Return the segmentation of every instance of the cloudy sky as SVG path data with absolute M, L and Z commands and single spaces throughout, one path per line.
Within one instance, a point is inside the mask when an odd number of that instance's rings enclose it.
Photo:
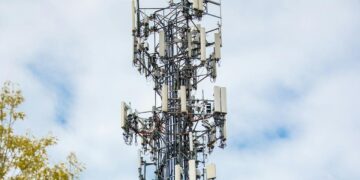
M 214 152 L 209 160 L 218 164 L 218 180 L 305 180 L 333 179 L 350 180 L 360 180 L 360 0 L 354 0 L 223 0 L 223 57 L 216 85 L 228 86 L 229 110 L 228 118 L 229 138 L 227 149 Z M 153 102 L 152 83 L 138 74 L 131 64 L 130 0 L 0 0 L 0 83 L 10 80 L 19 84 L 26 98 L 26 103 L 20 108 L 27 113 L 27 120 L 17 125 L 17 131 L 22 132 L 29 128 L 35 135 L 42 136 L 51 133 L 60 139 L 59 144 L 50 149 L 52 163 L 65 159 L 67 152 L 74 151 L 86 165 L 87 169 L 82 175 L 82 179 L 115 179 L 128 180 L 137 178 L 136 147 L 126 146 L 123 141 L 122 134 L 119 124 L 120 101 L 132 102 L 132 106 L 142 110 L 150 109 Z M 154 0 L 151 4 L 162 3 L 166 0 Z M 207 85 L 203 87 L 207 92 L 213 89 Z

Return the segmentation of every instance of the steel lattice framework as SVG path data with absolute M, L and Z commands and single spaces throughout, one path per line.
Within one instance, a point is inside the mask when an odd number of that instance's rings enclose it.
M 226 140 L 226 116 L 227 112 L 226 101 L 226 88 L 217 86 L 214 87 L 214 99 L 205 99 L 204 95 L 196 99 L 196 91 L 199 83 L 206 79 L 215 80 L 217 75 L 216 70 L 221 57 L 222 38 L 221 33 L 221 0 L 175 0 L 168 2 L 164 8 L 156 8 L 142 7 L 139 0 L 132 0 L 132 30 L 134 39 L 133 44 L 133 65 L 147 78 L 152 79 L 154 83 L 155 103 L 152 110 L 143 112 L 133 111 L 129 104 L 122 102 L 121 126 L 124 131 L 123 135 L 126 143 L 130 145 L 134 142 L 140 142 L 141 146 L 139 153 L 139 180 L 145 180 L 148 176 L 149 169 L 155 169 L 153 177 L 157 180 L 183 180 L 216 179 L 215 165 L 207 163 L 207 155 L 213 151 L 216 144 L 224 149 Z M 157 106 L 156 99 L 161 99 L 161 104 Z

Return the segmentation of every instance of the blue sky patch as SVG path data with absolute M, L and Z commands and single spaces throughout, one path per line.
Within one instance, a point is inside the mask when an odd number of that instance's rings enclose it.
M 39 56 L 38 60 L 32 63 L 26 65 L 26 69 L 47 89 L 55 93 L 56 95 L 55 116 L 55 120 L 59 123 L 63 125 L 67 124 L 67 118 L 68 120 L 69 113 L 74 96 L 72 92 L 72 86 L 66 75 L 67 74 L 58 67 L 50 63 L 52 59 L 46 56 L 46 58 L 43 56 Z
M 287 128 L 283 127 L 277 127 L 277 128 L 267 131 L 264 132 L 264 136 L 266 140 L 271 141 L 285 139 L 289 138 L 290 134 L 289 130 Z
M 292 89 L 291 88 L 281 84 L 276 84 L 269 92 L 266 96 L 272 103 L 281 104 L 294 101 L 294 100 L 298 99 L 300 95 L 296 90 Z
M 284 126 L 277 126 L 272 128 L 264 130 L 253 135 L 248 135 L 250 136 L 242 135 L 245 137 L 239 137 L 239 139 L 236 143 L 237 148 L 242 149 L 240 150 L 253 149 L 265 149 L 272 144 L 283 141 L 285 141 L 291 138 L 291 133 L 290 129 Z

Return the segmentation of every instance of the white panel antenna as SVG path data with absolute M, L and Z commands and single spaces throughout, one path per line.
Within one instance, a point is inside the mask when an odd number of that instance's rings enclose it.
M 192 42 L 192 37 L 191 32 L 188 32 L 187 36 L 188 46 L 188 57 L 192 57 L 192 47 L 193 49 Z
M 164 31 L 160 31 L 159 34 L 159 56 L 161 57 L 165 57 L 166 53 L 165 51 L 166 49 L 165 34 L 165 32 Z
M 136 20 L 135 15 L 136 17 L 136 11 L 135 0 L 132 0 L 132 29 L 134 33 L 136 29 Z
M 216 112 L 220 113 L 221 111 L 221 87 L 217 86 L 214 86 L 214 112 Z
M 193 2 L 193 8 L 197 10 L 199 10 L 199 0 L 195 0 L 191 1 Z
M 227 98 L 226 91 L 226 87 L 222 87 L 221 90 L 221 112 L 223 113 L 227 113 Z
M 215 108 L 214 112 L 221 113 L 227 113 L 227 101 L 226 88 L 224 87 L 214 86 L 214 104 Z
M 126 128 L 127 122 L 127 111 L 128 109 L 125 103 L 126 102 L 121 102 L 121 128 L 124 129 Z
M 182 169 L 180 165 L 178 163 L 175 167 L 175 180 L 182 180 Z
M 204 0 L 194 0 L 192 1 L 193 3 L 193 7 L 195 10 L 202 11 L 204 10 Z
M 187 111 L 187 99 L 186 92 L 186 88 L 185 86 L 181 86 L 180 89 L 180 94 L 181 108 L 181 112 L 186 113 Z
M 221 35 L 222 34 L 218 33 L 213 34 L 215 35 L 215 45 L 214 50 L 215 48 L 215 59 L 221 59 Z
M 196 161 L 194 160 L 189 160 L 189 174 L 188 172 L 189 176 L 189 180 L 197 180 L 197 177 L 196 179 L 197 175 L 196 166 Z
M 162 94 L 161 92 L 162 96 L 162 111 L 167 112 L 168 110 L 168 86 L 165 84 L 163 84 L 162 89 Z
M 216 177 L 216 165 L 214 164 L 210 164 L 206 166 L 206 174 L 207 180 L 214 180 Z
M 204 5 L 204 0 L 198 0 L 199 5 L 198 3 L 198 9 L 199 11 L 203 11 L 204 10 L 204 6 L 203 3 Z
M 191 132 L 189 132 L 189 146 L 190 146 L 189 150 L 192 152 L 194 149 L 193 137 L 193 133 Z
M 205 28 L 200 28 L 200 40 L 201 44 L 200 42 L 201 46 L 200 44 L 201 49 L 200 47 L 201 51 L 200 49 L 201 53 L 201 61 L 204 62 L 206 61 L 206 33 Z

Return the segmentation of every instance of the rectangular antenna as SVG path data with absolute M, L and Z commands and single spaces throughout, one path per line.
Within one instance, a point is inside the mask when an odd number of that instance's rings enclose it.
M 220 58 L 221 60 L 221 34 L 219 33 L 215 33 L 215 48 L 214 46 L 215 50 L 215 59 L 219 60 Z
M 163 31 L 159 31 L 159 53 L 160 57 L 165 57 L 165 53 L 166 53 L 165 51 L 166 47 L 165 36 L 165 32 Z
M 191 59 L 192 55 L 192 47 L 193 49 L 192 44 L 192 37 L 191 32 L 188 32 L 187 36 L 188 44 L 188 57 L 190 57 Z
M 206 174 L 207 180 L 212 180 L 216 178 L 216 165 L 214 164 L 210 164 L 206 166 Z
M 204 10 L 204 6 L 203 3 L 204 5 L 204 0 L 198 0 L 198 9 L 199 11 L 203 11 Z
M 200 49 L 201 53 L 200 51 L 201 55 L 201 60 L 202 62 L 206 61 L 206 33 L 205 28 L 200 28 L 200 47 L 201 51 Z
M 181 86 L 180 89 L 180 94 L 181 108 L 181 112 L 186 113 L 187 111 L 187 103 L 186 92 L 186 88 L 185 86 Z
M 125 102 L 121 102 L 121 120 L 120 124 L 122 129 L 125 129 L 127 120 L 127 108 Z
M 135 4 L 135 0 L 132 0 L 132 31 L 135 32 L 136 28 L 136 24 L 135 11 L 135 7 L 136 9 Z
M 196 171 L 196 161 L 194 160 L 190 160 L 188 161 L 189 165 L 189 173 L 188 171 L 189 176 L 189 180 L 196 180 L 196 174 L 197 176 Z
M 189 141 L 190 151 L 192 152 L 194 148 L 193 147 L 193 136 L 192 132 L 189 132 Z
M 221 90 L 221 112 L 223 113 L 227 113 L 227 100 L 226 87 L 222 87 Z
M 216 60 L 212 60 L 211 64 L 212 62 L 212 66 L 211 77 L 215 79 L 217 76 L 217 64 Z
M 182 170 L 181 166 L 178 164 L 175 166 L 175 180 L 181 180 Z
M 162 98 L 162 111 L 167 112 L 168 110 L 168 85 L 164 84 L 162 86 L 162 94 L 161 92 Z
M 193 3 L 193 9 L 199 10 L 199 0 L 194 0 L 192 1 Z
M 214 112 L 221 112 L 221 88 L 218 86 L 214 86 Z
M 221 113 L 227 113 L 227 99 L 226 88 L 224 87 L 214 86 L 214 104 L 215 108 L 214 112 Z

